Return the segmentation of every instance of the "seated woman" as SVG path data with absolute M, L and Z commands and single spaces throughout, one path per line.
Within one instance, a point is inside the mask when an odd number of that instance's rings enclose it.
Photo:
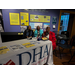
M 27 38 L 35 36 L 34 35 L 33 30 L 31 30 L 31 26 L 28 26 L 26 30 L 24 32 L 24 38 Z
M 34 33 L 35 38 L 36 37 L 40 37 L 38 36 L 42 37 L 43 31 L 43 29 L 42 31 L 38 25 L 35 32 Z
M 50 31 L 50 27 L 48 27 L 47 26 L 46 31 L 45 30 L 42 36 L 43 37 L 45 37 L 49 38 L 50 41 L 52 41 L 53 51 L 56 47 L 56 40 L 55 33 Z

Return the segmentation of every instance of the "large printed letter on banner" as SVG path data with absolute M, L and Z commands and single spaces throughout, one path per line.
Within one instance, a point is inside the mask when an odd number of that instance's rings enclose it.
M 31 63 L 36 62 L 35 60 L 35 56 L 39 54 L 40 54 L 40 58 L 38 59 L 42 59 L 42 47 L 44 46 L 40 47 L 41 48 L 39 53 L 35 54 L 35 52 L 36 48 L 32 50 L 34 51 L 33 56 L 33 62 Z
M 27 53 L 30 57 L 29 62 L 28 61 L 27 66 L 30 62 L 31 61 L 31 57 L 32 57 L 30 52 L 23 52 L 25 53 L 18 54 L 19 58 L 19 65 L 22 65 L 22 54 L 23 54 Z
M 44 50 L 44 54 L 47 53 L 48 56 L 48 48 L 46 44 L 46 49 Z M 44 55 L 42 56 L 44 57 Z

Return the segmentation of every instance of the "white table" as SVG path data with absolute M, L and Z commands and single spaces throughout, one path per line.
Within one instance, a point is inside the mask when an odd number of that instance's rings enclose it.
M 52 46 L 52 42 L 48 40 L 49 41 L 37 41 L 37 39 L 33 38 L 34 39 L 30 40 L 25 39 L 13 41 L 4 43 L 2 43 L 2 46 L 6 46 L 11 50 L 9 51 L 5 54 L 0 55 L 0 64 L 6 64 L 9 60 L 13 60 L 10 62 L 9 63 L 9 64 L 13 62 L 16 64 L 14 65 L 44 65 L 42 64 L 46 63 L 50 65 L 54 64 L 53 63 L 53 51 L 51 50 L 53 50 Z M 40 43 L 41 44 L 35 43 L 35 46 L 28 48 L 27 48 L 23 46 L 24 48 L 25 49 L 15 50 L 17 51 L 12 50 L 10 46 L 13 45 L 14 45 L 18 44 L 22 46 L 23 43 L 27 43 L 31 41 L 36 41 Z

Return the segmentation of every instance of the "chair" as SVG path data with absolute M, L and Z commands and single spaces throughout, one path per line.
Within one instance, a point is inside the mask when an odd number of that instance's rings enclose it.
M 67 36 L 65 37 L 69 37 L 69 32 L 67 31 L 62 31 L 61 34 Z M 68 41 L 68 39 L 63 41 L 65 41 L 66 44 Z
M 71 54 L 72 47 L 75 46 L 75 34 L 70 41 L 70 42 L 69 46 L 68 44 L 58 44 L 58 46 L 62 48 L 62 53 L 64 49 L 69 49 Z M 59 47 L 60 59 L 61 57 L 61 52 Z M 72 57 L 72 54 L 71 55 Z

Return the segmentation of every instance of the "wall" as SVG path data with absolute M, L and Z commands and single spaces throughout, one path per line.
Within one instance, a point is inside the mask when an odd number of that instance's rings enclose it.
M 50 24 L 51 30 L 52 31 L 57 31 L 58 27 L 58 23 L 59 19 L 60 10 L 71 11 L 75 12 L 75 9 L 45 9 L 50 12 L 45 13 L 39 12 L 33 12 L 35 11 L 31 12 L 28 12 L 30 14 L 28 15 L 32 14 L 41 15 L 46 15 L 51 16 Z M 27 12 L 27 11 L 26 11 L 22 9 L 2 9 L 2 13 L 3 17 L 4 28 L 5 32 L 20 32 L 20 26 L 12 26 L 10 25 L 9 16 L 9 12 L 18 13 L 23 12 Z M 56 28 L 54 30 L 52 27 L 52 16 L 56 16 L 57 17 L 57 21 Z M 30 22 L 30 21 L 29 20 L 29 22 Z
M 28 12 L 22 9 L 2 9 L 2 13 L 3 17 L 4 28 L 5 32 L 20 32 L 21 30 L 20 31 L 20 26 L 13 26 L 15 25 L 11 26 L 10 23 L 9 16 L 9 12 L 15 13 L 26 12 Z M 59 16 L 60 10 L 56 9 L 52 9 L 48 10 L 47 8 L 48 12 L 41 12 L 37 11 L 39 12 L 34 11 L 36 12 L 32 11 L 28 11 L 29 15 L 31 14 L 42 15 L 46 15 L 51 16 L 50 24 L 51 30 L 52 31 L 57 31 L 58 27 Z M 52 24 L 52 16 L 56 16 L 57 17 L 57 21 L 56 28 L 55 29 L 51 28 L 53 27 Z M 30 21 L 29 20 L 29 22 L 30 22 Z

